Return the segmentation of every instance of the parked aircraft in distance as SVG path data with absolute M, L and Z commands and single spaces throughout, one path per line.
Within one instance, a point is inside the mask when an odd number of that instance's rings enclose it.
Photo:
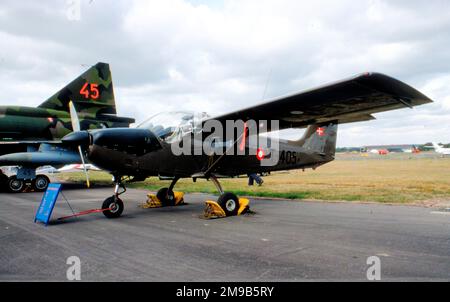
M 443 156 L 446 155 L 450 155 L 450 148 L 444 148 L 437 143 L 435 142 L 432 143 L 432 144 L 435 151 L 436 152 L 443 155 Z
M 100 171 L 100 169 L 95 166 L 91 164 L 84 164 L 86 165 L 80 164 L 70 164 L 64 166 L 60 168 L 55 168 L 51 166 L 46 166 L 38 168 L 36 171 L 37 174 L 54 174 L 58 173 L 77 172 L 81 172 L 85 169 L 88 171 Z

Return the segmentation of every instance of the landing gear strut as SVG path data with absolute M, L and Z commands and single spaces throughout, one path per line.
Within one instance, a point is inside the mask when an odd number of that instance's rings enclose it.
M 179 179 L 179 177 L 174 177 L 169 187 L 159 189 L 156 194 L 150 193 L 147 194 L 147 200 L 140 206 L 145 209 L 152 208 L 168 207 L 179 206 L 184 204 L 184 192 L 174 192 L 173 190 L 175 185 Z
M 118 196 L 126 192 L 126 188 L 122 181 L 122 177 L 116 176 L 114 176 L 115 187 L 114 194 L 114 195 L 105 199 L 102 205 L 103 214 L 108 218 L 116 218 L 120 217 L 123 211 L 124 207 L 123 201 Z M 122 191 L 119 190 L 122 189 Z
M 233 216 L 237 215 L 239 210 L 240 206 L 239 198 L 233 193 L 229 192 L 224 192 L 218 180 L 215 176 L 211 176 L 210 178 L 211 180 L 214 184 L 221 195 L 220 195 L 218 199 L 218 203 L 223 210 L 225 212 L 226 216 Z

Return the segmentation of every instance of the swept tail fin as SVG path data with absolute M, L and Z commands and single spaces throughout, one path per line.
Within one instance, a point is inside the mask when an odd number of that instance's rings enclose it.
M 109 64 L 100 62 L 90 68 L 85 72 L 40 105 L 39 108 L 52 109 L 62 111 L 69 111 L 69 101 L 73 101 L 78 111 L 95 117 L 104 114 L 116 115 L 116 107 L 114 95 L 112 78 Z

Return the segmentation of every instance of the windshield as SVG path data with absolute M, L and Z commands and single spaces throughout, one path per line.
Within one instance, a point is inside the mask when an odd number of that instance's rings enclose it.
M 209 116 L 205 113 L 199 113 L 184 111 L 177 111 L 173 112 L 164 112 L 153 116 L 139 125 L 138 128 L 143 128 L 149 130 L 162 139 L 168 141 L 173 141 L 179 139 L 187 133 L 194 131 L 201 131 L 201 120 L 202 120 Z

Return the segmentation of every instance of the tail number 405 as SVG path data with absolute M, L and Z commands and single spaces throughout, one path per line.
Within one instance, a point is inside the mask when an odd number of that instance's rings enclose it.
M 100 94 L 98 87 L 98 84 L 86 82 L 82 87 L 80 91 L 80 95 L 84 96 L 87 99 L 93 99 L 95 100 L 99 98 Z

